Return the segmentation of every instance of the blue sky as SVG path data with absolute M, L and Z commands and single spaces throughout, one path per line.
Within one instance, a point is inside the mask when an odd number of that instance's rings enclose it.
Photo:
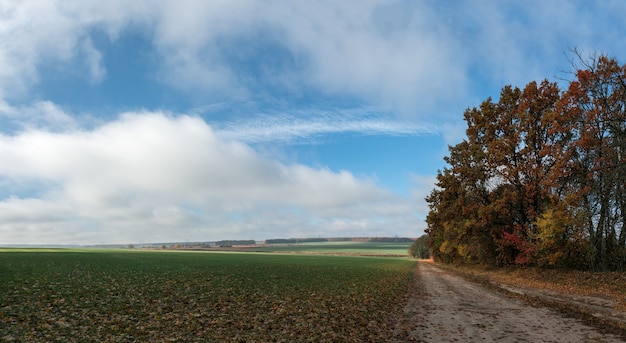
M 456 144 L 464 137 L 463 111 L 490 97 L 496 98 L 504 85 L 522 86 L 533 80 L 569 78 L 569 49 L 576 48 L 586 56 L 602 52 L 621 61 L 626 53 L 626 5 L 621 1 L 295 1 L 144 1 L 0 1 L 0 244 L 87 244 L 341 236 L 418 236 L 423 234 L 428 207 L 423 198 L 431 191 L 449 144 Z

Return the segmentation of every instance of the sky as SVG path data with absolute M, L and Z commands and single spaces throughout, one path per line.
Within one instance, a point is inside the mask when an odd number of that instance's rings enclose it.
M 626 3 L 622 1 L 539 1 L 416 1 L 372 0 L 318 1 L 230 0 L 226 1 L 96 0 L 0 0 L 0 244 L 116 244 L 308 237 L 417 237 L 423 234 L 428 207 L 424 199 L 434 187 L 436 172 L 445 167 L 446 148 L 464 139 L 463 112 L 490 97 L 497 99 L 503 85 L 522 87 L 534 80 L 564 81 L 572 78 L 571 49 L 576 48 L 585 56 L 603 53 L 623 63 L 626 56 Z

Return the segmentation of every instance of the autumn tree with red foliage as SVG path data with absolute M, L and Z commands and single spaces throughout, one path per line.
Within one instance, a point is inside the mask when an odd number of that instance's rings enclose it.
M 428 218 L 430 242 L 434 258 L 446 262 L 462 262 L 492 264 L 510 264 L 622 270 L 626 261 L 626 233 L 624 226 L 626 215 L 626 169 L 623 157 L 626 140 L 626 69 L 614 60 L 601 56 L 592 60 L 576 73 L 576 80 L 570 82 L 568 90 L 561 92 L 555 82 L 530 83 L 522 90 L 508 86 L 503 88 L 497 103 L 488 98 L 479 107 L 466 110 L 464 116 L 468 126 L 465 140 L 449 149 L 450 155 L 444 159 L 449 166 L 438 173 L 436 187 L 426 199 L 430 206 Z
M 626 234 L 624 226 L 626 215 L 625 191 L 626 185 L 626 165 L 623 158 L 623 153 L 626 149 L 626 67 L 618 64 L 615 60 L 601 56 L 586 64 L 586 69 L 577 71 L 576 78 L 562 95 L 552 130 L 563 138 L 559 146 L 561 150 L 559 175 L 552 174 L 550 180 L 559 180 L 569 191 L 567 195 L 575 202 L 575 214 L 579 219 L 584 230 L 581 234 L 588 240 L 587 263 L 590 269 L 624 270 Z

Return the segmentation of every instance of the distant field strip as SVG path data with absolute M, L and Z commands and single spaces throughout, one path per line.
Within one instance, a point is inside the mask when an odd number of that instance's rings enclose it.
M 248 248 L 244 250 L 264 252 L 281 252 L 304 253 L 316 253 L 346 255 L 375 256 L 407 256 L 407 252 L 411 244 L 404 242 L 400 243 L 378 242 L 317 242 L 313 243 L 285 244 L 278 244 Z
M 22 250 L 2 249 L 0 253 L 0 341 L 54 341 L 75 342 L 98 341 L 184 341 L 188 342 L 261 341 L 343 341 L 347 342 L 382 341 L 389 337 L 392 329 L 391 314 L 397 311 L 410 283 L 414 261 L 398 258 L 227 253 L 179 252 L 75 250 Z

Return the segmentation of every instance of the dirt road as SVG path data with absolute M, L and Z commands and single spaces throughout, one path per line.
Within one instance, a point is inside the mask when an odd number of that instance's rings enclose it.
M 397 329 L 397 341 L 420 342 L 624 342 L 620 337 L 602 333 L 597 329 L 586 325 L 575 319 L 566 317 L 555 311 L 542 307 L 532 307 L 518 299 L 513 299 L 445 271 L 428 262 L 420 262 L 416 270 L 416 281 L 412 293 L 404 310 L 404 316 Z

